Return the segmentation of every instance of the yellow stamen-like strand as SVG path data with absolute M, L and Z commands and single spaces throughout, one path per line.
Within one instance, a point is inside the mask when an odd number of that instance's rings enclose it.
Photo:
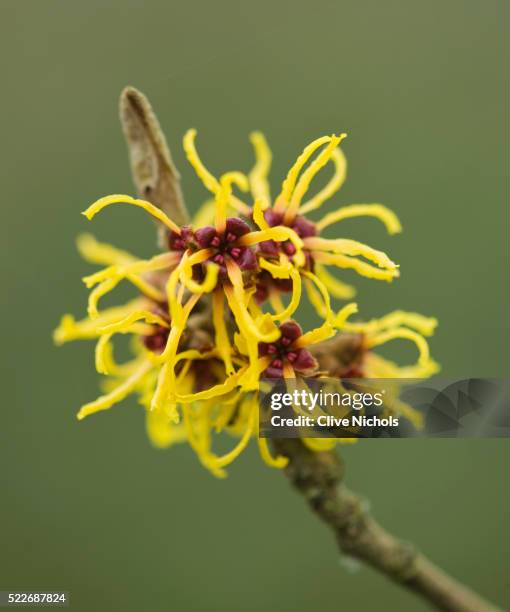
M 215 200 L 216 204 L 215 223 L 216 230 L 220 233 L 224 232 L 226 227 L 227 211 L 228 206 L 231 200 L 232 192 L 232 185 L 235 184 L 243 190 L 248 190 L 248 180 L 241 172 L 230 172 L 222 175 L 220 182 L 220 187 L 217 192 Z
M 232 355 L 232 347 L 230 343 L 225 321 L 224 296 L 222 289 L 216 289 L 213 293 L 213 310 L 212 314 L 215 333 L 216 346 L 221 357 L 225 365 L 225 369 L 228 376 L 234 372 L 231 355 Z
M 82 214 L 90 220 L 105 207 L 115 204 L 129 204 L 139 207 L 143 209 L 160 221 L 169 229 L 175 233 L 180 234 L 180 227 L 172 221 L 163 211 L 152 204 L 151 203 L 141 199 L 137 199 L 127 195 L 121 194 L 115 194 L 101 198 L 88 207 Z
M 361 275 L 372 279 L 383 280 L 390 282 L 400 275 L 398 268 L 390 269 L 383 269 L 377 268 L 361 260 L 341 254 L 336 254 L 318 251 L 314 252 L 314 260 L 320 263 L 334 265 L 341 268 L 348 269 L 353 269 Z
M 341 188 L 346 178 L 347 162 L 343 152 L 338 146 L 332 153 L 331 158 L 335 167 L 334 173 L 328 184 L 314 196 L 299 208 L 299 214 L 305 215 L 318 208 Z
M 324 136 L 315 140 L 305 147 L 305 148 L 289 171 L 282 185 L 282 189 L 275 201 L 275 208 L 281 212 L 289 203 L 299 174 L 302 168 L 308 160 L 320 146 L 330 141 L 330 136 Z
M 324 284 L 332 296 L 339 299 L 345 299 L 345 300 L 353 298 L 356 294 L 356 289 L 352 286 L 338 279 L 328 272 L 326 268 L 316 262 L 315 268 L 315 272 L 318 277 Z
M 77 414 L 77 418 L 81 420 L 89 415 L 99 411 L 108 409 L 128 396 L 136 387 L 151 368 L 152 364 L 146 360 L 133 374 L 111 392 L 98 398 L 94 401 L 82 406 Z
M 302 198 L 307 191 L 313 179 L 323 166 L 324 167 L 331 157 L 334 151 L 342 139 L 346 137 L 346 133 L 338 136 L 332 136 L 327 146 L 321 152 L 316 159 L 311 162 L 308 168 L 304 171 L 297 184 L 294 190 L 289 204 L 285 212 L 284 219 L 284 223 L 289 223 L 295 216 L 301 203 Z
M 320 232 L 330 225 L 343 220 L 351 218 L 364 216 L 373 217 L 381 221 L 385 226 L 389 234 L 401 233 L 402 229 L 401 223 L 395 213 L 385 206 L 381 204 L 352 204 L 341 208 L 324 216 L 317 224 L 317 230 Z
M 271 151 L 264 136 L 261 132 L 254 132 L 250 134 L 250 140 L 254 149 L 256 160 L 255 164 L 248 176 L 252 195 L 255 200 L 261 200 L 264 209 L 268 207 L 271 201 L 269 184 L 267 178 L 270 170 L 272 159 Z
M 388 269 L 394 269 L 398 266 L 383 252 L 372 248 L 367 245 L 351 239 L 327 239 L 319 237 L 308 237 L 303 240 L 304 246 L 313 251 L 323 251 L 353 256 L 362 256 L 375 263 L 380 267 Z
M 359 322 L 347 323 L 346 330 L 361 333 L 375 333 L 390 328 L 403 326 L 407 326 L 426 336 L 430 336 L 433 334 L 438 322 L 436 318 L 424 316 L 418 313 L 408 312 L 397 310 L 377 319 L 373 319 L 366 322 Z

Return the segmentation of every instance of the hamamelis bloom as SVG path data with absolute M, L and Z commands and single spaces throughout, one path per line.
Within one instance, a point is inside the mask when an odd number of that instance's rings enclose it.
M 267 177 L 270 153 L 261 135 L 253 136 L 258 160 L 248 177 L 233 171 L 216 178 L 206 169 L 195 148 L 195 130 L 190 130 L 183 139 L 188 160 L 213 197 L 191 224 L 181 227 L 152 203 L 125 195 L 106 196 L 93 204 L 83 213 L 90 220 L 105 208 L 115 204 L 136 206 L 151 214 L 165 230 L 167 250 L 145 260 L 86 235 L 79 238 L 78 247 L 85 260 L 106 267 L 82 279 L 90 290 L 87 317 L 79 321 L 67 314 L 53 335 L 58 345 L 74 339 L 96 339 L 95 368 L 103 377 L 103 395 L 79 409 L 78 419 L 109 408 L 134 393 L 145 408 L 148 435 L 156 446 L 163 447 L 186 440 L 194 449 L 203 465 L 219 477 L 258 432 L 258 393 L 262 377 L 300 380 L 304 376 L 320 376 L 314 354 L 317 347 L 343 329 L 361 337 L 363 375 L 384 376 L 394 367 L 392 376 L 428 375 L 435 367 L 422 334 L 434 325 L 418 315 L 399 313 L 366 323 L 352 323 L 348 318 L 358 310 L 353 302 L 334 313 L 329 296 L 347 297 L 348 289 L 325 271 L 326 264 L 352 269 L 365 276 L 389 281 L 398 275 L 397 266 L 383 253 L 350 239 L 324 240 L 319 232 L 330 224 L 352 216 L 374 216 L 383 221 L 390 232 L 399 231 L 398 219 L 380 204 L 347 206 L 315 223 L 304 217 L 340 187 L 345 174 L 339 136 L 323 137 L 307 147 L 288 173 L 279 196 L 271 207 Z M 398 337 L 414 341 L 420 350 L 418 365 L 400 370 L 375 356 L 374 348 Z M 323 321 L 318 327 L 304 333 L 293 318 L 300 303 L 303 283 Z M 125 280 L 138 290 L 138 297 L 121 306 L 102 309 L 99 301 Z M 328 185 L 305 204 L 301 203 L 314 176 L 331 159 L 335 165 L 335 175 Z M 113 343 L 118 334 L 132 336 L 133 358 L 123 364 L 115 361 Z M 213 450 L 214 433 L 228 432 L 239 439 L 231 451 L 219 457 Z M 284 467 L 286 459 L 272 456 L 265 439 L 257 440 L 263 460 L 272 467 Z M 254 196 L 248 204 L 233 192 L 234 188 Z M 262 304 L 269 297 L 271 308 L 267 313 Z M 321 442 L 310 442 L 310 446 L 322 451 Z M 284 304 L 281 293 L 291 293 Z
M 268 178 L 271 164 L 271 153 L 263 134 L 256 132 L 251 135 L 256 157 L 256 163 L 249 175 L 250 187 L 254 199 L 261 202 L 262 214 L 253 209 L 251 213 L 256 223 L 262 228 L 284 225 L 293 229 L 303 242 L 307 269 L 316 273 L 333 296 L 342 299 L 351 299 L 355 292 L 353 288 L 337 279 L 327 271 L 327 265 L 345 269 L 352 269 L 362 276 L 379 280 L 390 281 L 399 276 L 398 266 L 384 253 L 357 241 L 345 238 L 328 239 L 320 236 L 325 229 L 335 223 L 354 217 L 374 217 L 383 223 L 390 234 L 401 232 L 401 225 L 396 215 L 382 204 L 356 204 L 344 206 L 315 222 L 308 217 L 309 213 L 319 208 L 341 188 L 346 176 L 346 159 L 339 145 L 346 135 L 323 136 L 310 143 L 303 151 L 289 171 L 276 198 L 271 200 Z M 334 165 L 334 174 L 327 184 L 315 195 L 306 199 L 309 188 L 316 175 L 329 161 Z M 261 251 L 270 260 L 280 257 L 282 252 L 289 257 L 294 256 L 294 245 L 287 243 L 276 244 L 273 240 L 261 244 Z M 264 293 L 278 292 L 284 287 L 273 282 L 271 277 L 267 277 L 259 289 L 259 297 L 265 297 Z
M 55 340 L 60 343 L 79 338 L 97 338 L 96 367 L 100 373 L 129 372 L 130 376 L 106 394 L 81 408 L 78 414 L 79 418 L 110 407 L 141 386 L 145 389 L 144 397 L 151 396 L 149 409 L 177 421 L 180 417 L 178 405 L 220 397 L 239 387 L 243 390 L 257 389 L 260 372 L 258 343 L 277 341 L 280 333 L 276 322 L 290 317 L 298 306 L 301 292 L 301 278 L 290 264 L 274 266 L 275 273 L 288 279 L 292 285 L 292 300 L 280 313 L 272 315 L 253 308 L 251 303 L 255 286 L 251 277 L 259 271 L 259 243 L 266 240 L 289 242 L 295 246 L 296 260 L 303 259 L 302 242 L 292 229 L 283 226 L 254 231 L 245 221 L 235 217 L 227 217 L 227 211 L 238 199 L 232 193 L 233 184 L 246 190 L 249 184 L 243 175 L 233 172 L 225 174 L 218 180 L 204 170 L 195 151 L 193 165 L 214 192 L 214 225 L 202 227 L 180 227 L 162 211 L 149 202 L 124 195 L 107 196 L 92 204 L 84 213 L 89 220 L 106 207 L 116 204 L 131 205 L 145 210 L 167 229 L 168 251 L 147 260 L 141 260 L 126 252 L 96 241 L 90 236 L 82 236 L 77 244 L 83 256 L 92 263 L 106 265 L 104 269 L 84 278 L 84 282 L 91 291 L 88 302 L 88 318 L 77 322 L 68 314 L 55 333 Z M 204 350 L 210 358 L 219 359 L 225 371 L 209 388 L 184 392 L 177 382 L 184 357 L 192 361 L 202 360 Z M 209 347 L 190 347 L 186 337 L 192 319 L 204 304 L 212 311 Z M 134 362 L 120 367 L 113 360 L 112 339 L 118 333 L 136 335 L 141 341 Z M 124 306 L 100 310 L 99 301 L 123 280 L 130 281 L 142 295 Z M 246 340 L 248 360 L 236 358 L 236 350 L 231 340 L 236 327 Z M 185 140 L 186 151 L 194 150 L 188 135 Z
M 123 279 L 131 280 L 149 299 L 168 304 L 168 316 L 165 321 L 146 311 L 134 311 L 126 315 L 129 320 L 116 321 L 118 329 L 123 330 L 141 320 L 168 329 L 168 336 L 165 346 L 154 362 L 161 365 L 157 386 L 152 401 L 153 408 L 160 409 L 166 403 L 179 399 L 175 384 L 175 367 L 181 337 L 194 308 L 203 296 L 212 294 L 216 346 L 225 366 L 228 376 L 234 375 L 235 371 L 232 360 L 233 351 L 226 328 L 224 306 L 227 301 L 239 330 L 251 341 L 250 366 L 238 382 L 246 389 L 255 388 L 258 375 L 256 347 L 257 342 L 277 340 L 278 332 L 271 316 L 261 313 L 254 319 L 248 307 L 251 294 L 247 291 L 246 274 L 258 269 L 256 245 L 267 238 L 277 241 L 291 241 L 299 254 L 302 245 L 300 239 L 287 227 L 276 227 L 263 231 L 252 231 L 246 223 L 239 219 L 226 217 L 226 211 L 231 195 L 232 182 L 244 185 L 242 174 L 228 173 L 221 178 L 215 195 L 216 209 L 215 225 L 198 229 L 180 228 L 161 211 L 148 202 L 126 196 L 108 196 L 91 205 L 84 214 L 90 219 L 108 205 L 124 203 L 143 208 L 167 227 L 169 250 L 147 261 L 141 261 L 117 251 L 112 261 L 103 258 L 102 263 L 109 263 L 108 267 L 84 279 L 88 287 L 95 287 L 90 294 L 88 312 L 92 320 L 99 316 L 98 303 L 100 298 L 109 292 Z M 167 279 L 160 287 L 152 285 L 144 274 L 168 269 Z M 295 297 L 287 314 L 290 315 L 299 303 L 300 277 L 294 274 Z M 210 398 L 224 391 L 224 384 L 210 390 Z
M 396 310 L 383 317 L 364 322 L 348 320 L 345 316 L 339 324 L 343 332 L 359 335 L 360 339 L 360 348 L 359 355 L 363 356 L 362 360 L 358 359 L 349 364 L 346 370 L 336 370 L 335 375 L 341 378 L 347 378 L 352 377 L 409 379 L 430 377 L 439 371 L 439 366 L 431 356 L 427 338 L 433 335 L 437 324 L 437 319 L 416 313 Z M 404 366 L 400 366 L 378 355 L 373 350 L 394 340 L 406 340 L 412 342 L 418 350 L 418 358 L 415 364 Z M 329 304 L 324 302 L 321 295 L 313 289 L 310 294 L 312 301 L 320 315 L 330 319 L 331 308 Z
M 224 468 L 235 459 L 258 430 L 258 405 L 251 394 L 248 399 L 237 386 L 240 376 L 248 370 L 249 365 L 245 357 L 239 354 L 231 356 L 235 374 L 228 376 L 218 348 L 214 346 L 214 326 L 203 312 L 192 313 L 188 319 L 186 332 L 181 336 L 175 360 L 175 390 L 179 390 L 176 402 L 166 402 L 155 408 L 153 402 L 161 369 L 158 361 L 168 343 L 172 328 L 168 305 L 142 295 L 124 305 L 105 309 L 80 321 L 66 314 L 53 336 L 58 345 L 76 339 L 97 339 L 96 354 L 96 366 L 99 373 L 106 375 L 102 385 L 105 394 L 81 408 L 78 414 L 79 420 L 97 411 L 107 409 L 131 394 L 137 395 L 139 401 L 146 409 L 146 428 L 153 445 L 163 448 L 185 440 L 194 448 L 202 463 L 217 476 L 225 476 Z M 93 263 L 111 266 L 124 266 L 136 261 L 135 257 L 110 245 L 101 244 L 87 234 L 78 240 L 78 247 L 84 258 Z M 124 363 L 117 363 L 114 357 L 112 339 L 118 333 L 131 335 L 134 358 Z M 219 457 L 212 449 L 212 434 L 224 431 L 241 438 L 231 451 Z M 283 467 L 287 461 L 281 457 L 273 457 L 264 438 L 257 441 L 264 462 L 273 467 Z M 161 286 L 161 278 L 150 277 L 155 287 Z M 176 415 L 181 417 L 177 423 Z
M 437 320 L 432 317 L 426 317 L 420 314 L 402 311 L 395 311 L 383 317 L 366 322 L 345 322 L 344 330 L 362 334 L 363 347 L 366 351 L 363 364 L 363 373 L 366 378 L 387 378 L 404 379 L 427 378 L 439 372 L 439 365 L 432 359 L 426 338 L 432 336 L 437 325 Z M 418 358 L 415 364 L 404 366 L 400 366 L 378 355 L 373 349 L 392 341 L 401 339 L 414 343 L 418 351 Z
M 345 321 L 343 327 L 344 333 L 336 339 L 319 347 L 314 353 L 321 370 L 328 372 L 329 377 L 340 379 L 370 379 L 374 384 L 374 379 L 384 379 L 385 402 L 381 416 L 401 416 L 418 429 L 423 428 L 423 413 L 400 399 L 402 386 L 408 381 L 432 376 L 438 372 L 441 367 L 432 359 L 426 338 L 433 334 L 437 325 L 437 319 L 419 314 L 398 310 L 378 319 L 373 319 L 367 322 L 357 322 Z M 415 364 L 408 365 L 400 365 L 382 356 L 377 352 L 378 348 L 394 340 L 406 340 L 414 343 L 418 351 L 418 358 Z M 319 439 L 303 440 L 311 449 L 319 451 L 331 448 L 335 442 L 346 443 L 356 443 L 356 437 L 325 441 Z M 337 339 L 341 342 L 335 347 Z

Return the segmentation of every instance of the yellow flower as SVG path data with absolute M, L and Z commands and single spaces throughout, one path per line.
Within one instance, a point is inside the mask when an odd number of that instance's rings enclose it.
M 351 269 L 368 278 L 390 281 L 399 276 L 398 266 L 383 252 L 372 248 L 365 244 L 346 238 L 328 239 L 320 236 L 321 232 L 333 224 L 352 217 L 374 217 L 382 222 L 390 234 L 401 232 L 401 225 L 396 215 L 382 204 L 355 204 L 344 206 L 315 222 L 308 217 L 309 213 L 319 208 L 341 188 L 346 178 L 346 159 L 339 145 L 346 135 L 324 136 L 308 144 L 289 171 L 276 198 L 271 200 L 268 176 L 271 164 L 271 153 L 263 134 L 256 132 L 250 135 L 257 161 L 249 174 L 250 188 L 254 199 L 261 202 L 261 210 L 252 209 L 253 218 L 260 227 L 269 227 L 282 224 L 293 229 L 302 238 L 307 270 L 314 271 L 333 296 L 342 299 L 351 299 L 355 293 L 355 289 L 331 275 L 325 268 L 330 265 L 345 269 Z M 330 160 L 334 166 L 334 174 L 325 187 L 307 200 L 303 201 L 315 176 Z M 286 254 L 292 256 L 294 251 L 293 244 L 268 242 L 261 246 L 268 259 L 279 257 L 282 250 Z M 274 282 L 267 276 L 266 293 L 274 293 Z M 312 156 L 320 150 L 319 154 L 311 161 Z
M 195 148 L 195 130 L 188 131 L 184 138 L 184 149 L 193 168 L 212 196 L 190 226 L 180 226 L 152 203 L 126 195 L 110 195 L 97 200 L 83 213 L 89 220 L 106 207 L 117 204 L 139 207 L 154 217 L 165 230 L 167 250 L 145 260 L 84 234 L 78 238 L 78 250 L 87 261 L 105 267 L 83 279 L 89 289 L 88 316 L 79 321 L 66 314 L 53 334 L 57 345 L 77 339 L 96 339 L 95 362 L 97 371 L 105 377 L 102 386 L 105 394 L 79 408 L 79 419 L 117 404 L 134 393 L 146 411 L 146 428 L 151 441 L 159 448 L 187 440 L 205 467 L 222 477 L 226 466 L 237 457 L 253 436 L 257 437 L 262 458 L 269 466 L 284 467 L 286 459 L 272 456 L 265 440 L 258 437 L 258 394 L 261 377 L 295 378 L 315 373 L 318 367 L 312 350 L 341 330 L 361 335 L 364 349 L 364 375 L 380 376 L 391 370 L 394 376 L 429 375 L 435 367 L 422 334 L 434 328 L 430 320 L 403 312 L 366 323 L 352 323 L 348 318 L 358 310 L 353 302 L 334 313 L 329 296 L 347 297 L 351 289 L 325 272 L 325 264 L 354 269 L 362 275 L 387 281 L 399 275 L 397 266 L 383 253 L 351 239 L 326 240 L 317 233 L 332 223 L 351 216 L 368 215 L 381 219 L 391 233 L 401 230 L 397 218 L 382 205 L 354 205 L 329 214 L 315 225 L 302 215 L 318 207 L 340 187 L 345 175 L 345 161 L 338 146 L 344 135 L 319 138 L 305 149 L 287 175 L 280 194 L 271 207 L 267 178 L 270 162 L 270 152 L 261 134 L 252 137 L 258 159 L 249 176 L 229 171 L 217 179 L 206 169 Z M 395 338 L 406 338 L 415 342 L 421 352 L 417 366 L 403 369 L 377 358 L 370 349 Z M 305 334 L 292 318 L 300 304 L 302 284 L 324 322 Z M 100 310 L 100 299 L 114 290 L 124 280 L 136 287 L 138 296 L 126 304 Z M 337 168 L 331 182 L 305 204 L 301 203 L 314 176 L 331 159 Z M 118 333 L 132 336 L 133 358 L 123 364 L 116 361 L 112 342 Z M 213 450 L 213 434 L 225 431 L 240 439 L 229 453 L 219 457 Z M 246 204 L 232 189 L 250 193 L 253 200 Z M 311 446 L 320 451 L 328 442 L 310 441 Z M 315 160 L 302 170 L 316 150 L 325 145 Z M 271 313 L 262 308 L 265 297 L 270 297 Z M 291 292 L 287 305 L 282 301 L 282 293 Z

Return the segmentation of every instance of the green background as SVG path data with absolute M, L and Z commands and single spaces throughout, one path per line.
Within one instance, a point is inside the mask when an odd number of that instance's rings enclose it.
M 146 257 L 153 252 L 153 227 L 140 211 L 118 209 L 105 212 L 90 225 L 79 213 L 94 199 L 108 193 L 133 191 L 117 110 L 118 95 L 125 84 L 133 84 L 149 95 L 168 137 L 190 207 L 195 208 L 206 194 L 186 163 L 179 143 L 187 127 L 198 127 L 200 152 L 214 172 L 248 168 L 252 157 L 246 134 L 256 127 L 266 133 L 276 155 L 272 176 L 274 189 L 305 143 L 326 132 L 348 131 L 349 181 L 331 204 L 382 201 L 396 209 L 406 227 L 403 235 L 389 238 L 374 220 L 345 223 L 345 234 L 387 250 L 402 266 L 402 278 L 393 284 L 359 282 L 362 316 L 374 316 L 398 307 L 436 315 L 441 323 L 431 347 L 446 376 L 508 376 L 508 203 L 509 3 L 504 1 L 428 1 L 205 2 L 4 0 L 0 1 L 2 208 L 2 405 L 0 461 L 0 589 L 63 589 L 71 591 L 74 610 L 412 610 L 425 610 L 424 604 L 366 568 L 352 572 L 339 556 L 329 534 L 292 491 L 282 475 L 263 466 L 253 447 L 232 466 L 228 480 L 218 481 L 205 472 L 187 446 L 156 452 L 145 438 L 142 410 L 132 401 L 78 424 L 75 410 L 98 393 L 91 344 L 52 347 L 51 332 L 63 312 L 84 313 L 86 291 L 79 278 L 92 269 L 79 260 L 74 247 L 75 235 L 85 230 Z M 508 442 L 504 440 L 373 440 L 345 449 L 349 485 L 367 497 L 380 521 L 399 536 L 416 543 L 438 563 L 504 607 L 510 603 L 508 516 Z M 414 357 L 406 346 L 401 356 Z

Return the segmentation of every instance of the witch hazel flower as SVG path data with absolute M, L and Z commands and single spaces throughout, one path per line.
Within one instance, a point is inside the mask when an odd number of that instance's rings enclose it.
M 250 187 L 253 198 L 262 202 L 262 213 L 256 221 L 261 227 L 285 226 L 293 229 L 302 240 L 305 257 L 305 268 L 317 275 L 334 297 L 348 299 L 354 296 L 355 290 L 329 273 L 326 267 L 331 266 L 343 269 L 350 269 L 365 277 L 390 282 L 399 276 L 398 266 L 383 252 L 357 241 L 346 238 L 329 239 L 322 236 L 324 230 L 335 223 L 354 217 L 374 217 L 383 223 L 390 234 L 401 232 L 401 225 L 396 215 L 382 204 L 356 204 L 344 206 L 326 215 L 316 222 L 307 215 L 319 208 L 341 188 L 346 176 L 346 159 L 339 145 L 346 135 L 324 136 L 315 140 L 306 147 L 290 169 L 276 198 L 271 200 L 268 178 L 272 156 L 264 136 L 259 132 L 254 132 L 251 137 L 256 157 L 256 163 L 249 175 Z M 292 258 L 294 252 L 293 245 L 284 242 L 279 244 L 269 241 L 260 245 L 262 253 L 271 261 L 282 255 Z M 315 195 L 304 201 L 313 180 L 319 171 L 331 161 L 335 171 L 328 183 Z M 267 277 L 266 293 L 260 288 L 259 294 L 261 298 L 281 289 Z M 255 218 L 253 208 L 249 213 Z
M 318 368 L 318 363 L 310 351 L 306 348 L 307 344 L 307 338 L 299 324 L 294 321 L 289 321 L 280 325 L 280 331 L 281 335 L 279 339 L 272 343 L 259 343 L 259 355 L 266 358 L 269 364 L 262 373 L 262 377 L 273 378 L 293 378 L 298 374 L 305 376 L 311 375 Z
M 324 342 L 337 338 L 339 328 L 360 337 L 364 372 L 376 372 L 385 365 L 374 356 L 373 349 L 397 337 L 414 340 L 420 351 L 420 370 L 409 368 L 406 373 L 431 372 L 427 343 L 421 334 L 431 330 L 430 322 L 408 312 L 362 323 L 348 320 L 358 309 L 352 302 L 333 313 L 330 297 L 350 297 L 348 287 L 327 273 L 326 265 L 355 270 L 362 276 L 389 281 L 398 276 L 398 267 L 382 252 L 347 238 L 330 240 L 321 235 L 323 228 L 351 216 L 372 216 L 381 220 L 392 234 L 401 229 L 397 218 L 386 208 L 378 204 L 346 206 L 315 223 L 307 215 L 340 188 L 346 173 L 343 155 L 338 146 L 344 135 L 321 137 L 306 147 L 287 175 L 277 198 L 272 203 L 267 180 L 271 152 L 260 133 L 252 136 L 258 160 L 249 175 L 230 171 L 216 178 L 204 165 L 195 147 L 196 130 L 188 130 L 183 141 L 185 154 L 212 198 L 190 224 L 183 218 L 178 222 L 148 200 L 121 194 L 102 197 L 83 212 L 89 221 L 110 205 L 134 206 L 155 218 L 165 238 L 163 251 L 143 260 L 124 250 L 100 242 L 88 234 L 78 237 L 78 250 L 87 261 L 103 268 L 83 279 L 89 291 L 87 316 L 80 320 L 66 314 L 53 334 L 57 345 L 76 339 L 96 339 L 95 366 L 103 377 L 103 394 L 79 408 L 78 419 L 109 409 L 134 393 L 145 410 L 147 433 L 158 448 L 187 440 L 204 466 L 217 476 L 224 476 L 224 468 L 240 454 L 251 438 L 256 437 L 262 458 L 269 466 L 283 468 L 287 460 L 272 455 L 265 440 L 258 436 L 258 394 L 261 378 L 296 378 L 321 375 L 315 355 Z M 318 327 L 304 332 L 294 318 L 302 299 L 302 284 L 323 320 Z M 302 203 L 313 177 L 330 159 L 336 167 L 334 176 L 319 193 Z M 101 301 L 122 283 L 131 283 L 138 295 L 126 303 L 103 309 Z M 213 450 L 213 434 L 226 431 L 239 438 L 233 449 L 220 457 Z M 115 358 L 114 343 L 119 334 L 131 337 L 132 358 L 120 364 Z M 249 195 L 246 203 L 237 192 Z M 264 308 L 268 297 L 272 309 Z

